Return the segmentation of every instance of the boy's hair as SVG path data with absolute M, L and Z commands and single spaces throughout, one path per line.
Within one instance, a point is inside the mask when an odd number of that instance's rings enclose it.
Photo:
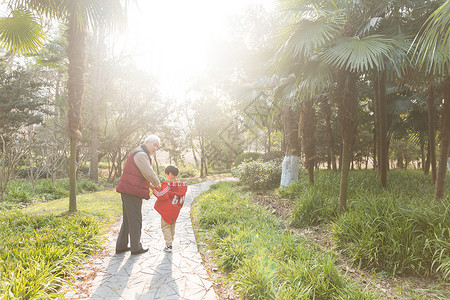
M 165 174 L 169 174 L 170 173 L 175 176 L 178 176 L 179 170 L 176 166 L 170 165 L 165 169 Z

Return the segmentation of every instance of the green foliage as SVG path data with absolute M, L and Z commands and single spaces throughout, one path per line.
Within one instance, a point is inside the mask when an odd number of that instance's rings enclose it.
M 337 217 L 338 200 L 339 190 L 339 177 L 336 172 L 320 171 L 315 173 L 315 182 L 314 186 L 311 186 L 307 177 L 301 177 L 297 183 L 281 188 L 280 192 L 283 198 L 295 199 L 296 203 L 292 212 L 292 225 L 299 227 L 308 226 L 313 226 L 333 220 Z
M 44 88 L 44 83 L 38 80 L 36 74 L 30 71 L 20 68 L 11 72 L 7 72 L 4 66 L 0 64 L 0 94 L 0 132 L 10 134 L 23 126 L 42 123 L 43 119 L 43 113 L 49 113 L 45 107 L 46 100 L 42 91 Z
M 101 187 L 96 183 L 86 178 L 82 178 L 84 179 L 80 179 L 77 183 L 77 187 L 83 191 L 87 191 L 92 192 L 99 191 Z
M 53 200 L 69 196 L 69 183 L 67 179 L 56 180 L 54 186 L 50 179 L 40 179 L 42 180 L 37 180 L 35 188 L 35 193 L 33 196 L 31 182 L 27 180 L 18 180 L 10 181 L 7 189 L 5 199 L 7 202 L 18 203 L 30 203 L 33 199 L 44 200 Z M 93 192 L 102 189 L 99 185 L 87 179 L 80 179 L 77 184 L 77 193 L 79 194 L 83 192 Z
M 265 162 L 259 161 L 253 161 L 242 163 L 235 168 L 232 169 L 232 174 L 239 179 L 241 183 L 250 189 L 256 191 L 263 190 L 267 190 L 279 186 L 281 178 L 281 164 L 278 160 L 274 160 Z
M 333 234 L 339 247 L 343 249 L 348 255 L 363 266 L 386 270 L 394 274 L 399 273 L 413 273 L 419 275 L 433 275 L 439 272 L 447 278 L 450 272 L 450 223 L 449 213 L 450 205 L 442 202 L 436 203 L 415 203 L 405 204 L 402 199 L 391 197 L 383 199 L 370 197 L 364 202 L 355 204 L 353 209 L 339 218 L 333 226 Z
M 315 185 L 311 186 L 305 177 L 293 185 L 280 189 L 281 196 L 297 201 L 293 211 L 292 224 L 299 227 L 315 225 L 334 221 L 333 234 L 340 248 L 349 256 L 365 267 L 372 267 L 394 273 L 412 273 L 420 275 L 431 275 L 440 274 L 447 279 L 449 275 L 450 247 L 450 220 L 448 212 L 450 208 L 447 199 L 435 203 L 433 184 L 430 177 L 421 172 L 407 171 L 391 171 L 388 175 L 389 188 L 383 189 L 379 184 L 377 173 L 372 171 L 358 171 L 349 173 L 348 212 L 340 217 L 337 212 L 340 173 L 322 170 L 315 173 Z M 450 190 L 446 193 L 448 199 Z
M 62 282 L 73 276 L 76 269 L 84 260 L 86 256 L 99 248 L 99 242 L 97 238 L 100 231 L 100 223 L 92 217 L 86 216 L 73 216 L 65 217 L 26 215 L 16 210 L 0 213 L 0 298 L 4 299 L 17 298 L 27 299 L 46 298 L 54 296 Z
M 340 274 L 333 255 L 328 253 L 321 253 L 310 245 L 303 239 L 285 231 L 282 223 L 267 210 L 250 204 L 249 196 L 238 191 L 235 183 L 221 183 L 216 185 L 209 191 L 198 197 L 193 208 L 194 222 L 198 223 L 206 232 L 208 246 L 215 254 L 218 265 L 221 269 L 229 273 L 229 277 L 244 298 L 257 299 L 352 299 L 353 295 L 358 295 L 356 299 L 367 299 L 372 297 L 366 293 L 348 284 Z
M 261 156 L 262 160 L 265 161 L 278 160 L 282 161 L 282 160 L 284 157 L 285 153 L 282 151 L 272 151 L 267 153 L 266 153 Z
M 235 164 L 237 166 L 244 162 L 254 161 L 259 159 L 260 157 L 261 159 L 262 154 L 257 152 L 245 152 L 236 157 Z

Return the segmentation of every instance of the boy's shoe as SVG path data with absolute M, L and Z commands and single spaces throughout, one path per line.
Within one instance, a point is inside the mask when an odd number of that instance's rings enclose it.
M 172 251 L 172 246 L 165 246 L 163 250 L 163 251 L 171 253 Z

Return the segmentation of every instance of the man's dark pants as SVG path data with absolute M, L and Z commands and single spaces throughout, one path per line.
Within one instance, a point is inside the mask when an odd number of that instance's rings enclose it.
M 116 246 L 116 250 L 122 250 L 128 248 L 128 241 L 130 241 L 131 253 L 142 249 L 142 245 L 140 241 L 141 237 L 142 221 L 142 199 L 136 196 L 128 194 L 122 193 L 121 195 L 123 207 L 123 219 L 119 235 L 117 239 Z

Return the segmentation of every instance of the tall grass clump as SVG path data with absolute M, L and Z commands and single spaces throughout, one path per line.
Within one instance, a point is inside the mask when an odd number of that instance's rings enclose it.
M 333 224 L 333 235 L 339 247 L 349 256 L 363 266 L 389 271 L 393 274 L 412 273 L 418 275 L 433 275 L 437 273 L 448 277 L 450 270 L 449 262 L 450 258 L 450 204 L 441 202 L 422 202 L 406 203 L 405 199 L 392 196 L 383 199 L 371 197 L 365 201 L 354 205 L 353 209 L 345 214 Z
M 347 299 L 352 299 L 352 295 L 364 295 L 358 299 L 368 299 L 370 296 L 351 285 L 342 277 L 336 264 L 333 254 L 321 252 L 302 238 L 292 234 L 287 231 L 281 221 L 265 209 L 254 205 L 250 203 L 251 194 L 246 194 L 239 190 L 235 183 L 220 183 L 207 192 L 197 198 L 192 210 L 193 219 L 206 233 L 208 246 L 214 255 L 219 268 L 226 273 L 243 297 L 251 299 L 336 299 L 346 294 Z
M 396 274 L 441 275 L 448 279 L 450 274 L 449 207 L 450 188 L 447 184 L 446 198 L 439 201 L 434 201 L 434 186 L 430 176 L 425 175 L 419 171 L 390 171 L 388 175 L 388 187 L 385 189 L 380 186 L 377 171 L 355 171 L 350 173 L 349 179 L 348 202 L 347 212 L 340 217 L 337 213 L 340 173 L 324 170 L 315 172 L 315 186 L 310 186 L 306 177 L 295 184 L 279 190 L 282 196 L 296 201 L 293 211 L 292 224 L 299 227 L 309 226 L 324 223 L 333 223 L 333 234 L 339 247 L 348 255 L 363 266 L 384 270 Z
M 55 297 L 58 289 L 64 281 L 73 276 L 76 269 L 84 260 L 86 256 L 99 248 L 98 236 L 100 231 L 100 223 L 92 217 L 86 216 L 77 216 L 59 217 L 51 215 L 46 216 L 28 215 L 15 210 L 0 213 L 0 299 L 7 299 L 45 299 Z
M 308 177 L 301 177 L 298 182 L 289 186 L 279 189 L 282 197 L 290 199 L 296 203 L 293 207 L 291 224 L 296 227 L 314 226 L 326 222 L 333 220 L 337 217 L 338 200 L 339 190 L 339 178 L 338 173 L 326 171 L 317 171 L 315 174 L 315 184 L 310 186 Z

